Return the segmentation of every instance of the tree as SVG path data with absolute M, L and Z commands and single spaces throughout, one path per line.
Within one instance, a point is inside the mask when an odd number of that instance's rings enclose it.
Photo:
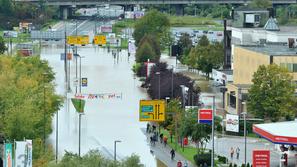
M 182 34 L 179 40 L 178 39 L 178 43 L 179 47 L 183 50 L 182 51 L 183 56 L 179 56 L 179 59 L 181 62 L 180 58 L 185 59 L 186 59 L 186 58 L 191 50 L 192 46 L 192 41 L 189 34 L 187 33 L 182 33 Z
M 251 7 L 264 9 L 271 8 L 272 7 L 272 3 L 271 0 L 253 0 L 250 5 Z
M 258 70 L 254 73 L 252 81 L 253 83 L 249 91 L 248 101 L 247 106 L 249 111 L 257 117 L 266 120 L 276 121 L 280 119 L 285 116 L 293 117 L 296 110 L 296 103 L 294 103 L 294 86 L 292 83 L 292 77 L 287 70 L 276 65 L 272 63 L 272 65 L 265 66 L 263 65 L 259 66 Z
M 144 36 L 142 36 L 144 37 L 140 40 L 139 45 L 140 46 L 145 43 L 149 43 L 152 48 L 157 56 L 160 56 L 161 55 L 161 51 L 158 39 L 155 36 L 147 34 Z
M 2 36 L 0 38 L 0 54 L 4 54 L 4 53 L 7 49 L 6 45 L 5 47 L 5 42 Z
M 211 69 L 217 69 L 221 67 L 223 63 L 224 54 L 223 53 L 223 45 L 220 43 L 215 42 L 217 43 L 210 44 L 206 36 L 202 36 L 198 43 L 199 44 L 195 47 L 196 48 L 191 50 L 189 55 L 186 61 L 185 61 L 190 67 L 198 69 L 207 74 L 207 77 L 209 77 L 209 73 L 213 70 Z
M 167 46 L 167 41 L 159 40 L 165 38 L 169 32 L 170 25 L 169 20 L 166 15 L 156 10 L 151 10 L 143 17 L 136 22 L 134 31 L 133 36 L 136 42 L 136 45 L 138 45 L 141 39 L 147 34 L 154 35 L 152 36 L 157 37 L 161 44 L 161 46 Z M 164 45 L 162 44 L 165 43 Z
M 151 62 L 158 62 L 159 58 L 160 57 L 156 55 L 155 51 L 150 44 L 151 43 L 146 42 L 139 46 L 139 47 L 136 52 L 136 62 L 141 63 L 146 62 L 149 58 Z
M 128 157 L 121 161 L 114 162 L 113 160 L 106 158 L 97 150 L 90 150 L 88 153 L 81 157 L 80 157 L 76 154 L 69 152 L 66 151 L 65 155 L 64 155 L 62 160 L 57 164 L 50 164 L 49 167 L 88 167 L 95 166 L 102 167 L 100 166 L 107 167 L 143 167 L 144 165 L 140 163 L 140 160 L 138 155 L 133 154 L 129 157 Z

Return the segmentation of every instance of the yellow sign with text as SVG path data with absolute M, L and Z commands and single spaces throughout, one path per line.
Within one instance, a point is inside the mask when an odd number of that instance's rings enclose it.
M 82 46 L 89 44 L 89 36 L 85 35 L 83 36 L 67 36 L 67 44 L 72 45 L 84 45 Z
M 95 36 L 94 39 L 94 44 L 99 45 L 105 45 L 106 43 L 106 36 L 102 35 L 97 35 L 99 36 Z
M 67 36 L 67 44 L 72 45 L 78 44 L 77 43 L 77 36 Z
M 154 121 L 158 122 L 165 121 L 165 100 L 140 100 L 139 116 L 139 120 L 142 121 Z

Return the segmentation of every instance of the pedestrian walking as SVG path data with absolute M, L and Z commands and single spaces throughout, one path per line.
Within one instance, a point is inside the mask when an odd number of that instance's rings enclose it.
M 236 159 L 238 160 L 239 159 L 240 149 L 238 146 L 236 149 Z
M 188 163 L 186 159 L 184 162 L 184 163 L 183 167 L 188 167 Z
M 230 153 L 231 159 L 233 159 L 234 152 L 234 148 L 232 147 L 231 146 Z
M 155 124 L 154 126 L 153 124 L 152 127 L 153 132 L 155 132 L 156 128 Z
M 177 163 L 177 167 L 182 167 L 182 162 L 179 160 Z
M 166 136 L 163 137 L 164 146 L 165 148 L 167 144 L 167 140 L 168 140 Z
M 162 133 L 159 135 L 160 139 L 160 143 L 164 142 L 163 141 L 163 133 Z
M 175 156 L 175 150 L 173 149 L 172 148 L 170 152 L 171 156 L 171 160 L 174 160 Z
M 149 133 L 150 131 L 150 125 L 151 124 L 147 123 L 146 133 Z

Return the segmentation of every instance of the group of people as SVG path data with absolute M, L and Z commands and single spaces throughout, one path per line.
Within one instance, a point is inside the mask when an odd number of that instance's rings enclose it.
M 166 147 L 168 138 L 162 133 L 159 134 L 157 130 L 156 131 L 156 126 L 154 125 L 151 126 L 148 122 L 147 126 L 146 133 L 152 134 L 150 136 L 150 144 L 154 146 L 157 141 L 158 143 L 158 136 L 161 144 L 163 143 L 164 145 L 164 147 Z
M 234 154 L 235 152 L 236 154 L 236 159 L 238 160 L 239 159 L 240 149 L 238 146 L 235 150 L 233 147 L 231 147 L 230 152 L 231 159 L 233 160 Z
M 155 125 L 151 125 L 148 123 L 147 122 L 146 134 L 147 132 L 150 136 L 150 144 L 153 146 L 155 146 L 155 143 L 158 142 L 158 137 L 161 144 L 164 144 L 164 147 L 166 147 L 168 138 L 167 137 L 167 136 L 162 133 L 158 134 L 158 130 L 157 132 L 156 127 Z M 188 167 L 188 163 L 189 162 L 185 161 L 183 163 L 179 160 L 177 163 L 177 167 Z M 172 148 L 170 152 L 171 158 L 171 160 L 174 160 L 175 156 L 175 150 Z M 151 152 L 152 153 L 153 153 L 152 149 Z

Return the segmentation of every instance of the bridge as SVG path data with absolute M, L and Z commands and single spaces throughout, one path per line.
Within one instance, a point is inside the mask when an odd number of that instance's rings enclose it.
M 41 0 L 14 0 L 14 2 L 19 3 L 33 3 L 38 4 L 43 3 L 44 5 L 53 6 L 59 6 L 60 8 L 61 17 L 66 20 L 69 14 L 70 16 L 72 12 L 72 9 L 78 6 L 101 6 L 105 4 L 116 5 L 121 5 L 127 7 L 131 9 L 131 6 L 136 5 L 141 5 L 162 4 L 169 4 L 174 6 L 178 14 L 183 13 L 183 7 L 184 5 L 193 4 L 247 4 L 251 2 L 253 0 Z M 272 4 L 274 5 L 278 5 L 297 4 L 297 0 L 272 0 Z
M 46 5 L 59 6 L 72 6 L 99 5 L 107 4 L 116 5 L 139 5 L 158 4 L 173 4 L 177 5 L 194 4 L 244 4 L 249 3 L 253 0 L 45 0 L 43 1 Z M 297 3 L 297 0 L 272 0 L 272 4 L 276 5 L 279 4 L 292 4 Z M 15 0 L 15 2 L 22 2 L 39 3 L 42 1 L 38 0 Z

